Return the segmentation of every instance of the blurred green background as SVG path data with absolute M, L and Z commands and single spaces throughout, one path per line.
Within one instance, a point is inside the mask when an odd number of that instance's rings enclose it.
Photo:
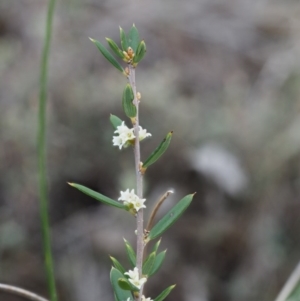
M 170 187 L 176 192 L 161 209 L 161 215 L 186 194 L 196 191 L 197 195 L 188 211 L 163 237 L 162 247 L 168 249 L 168 255 L 162 269 L 147 285 L 147 296 L 154 298 L 166 286 L 177 283 L 176 289 L 167 300 L 174 301 L 272 301 L 300 258 L 300 4 L 299 0 L 201 0 L 129 1 L 60 0 L 56 7 L 50 63 L 48 112 L 48 155 L 50 208 L 56 276 L 61 301 L 113 301 L 108 275 L 111 263 L 107 254 L 117 257 L 127 268 L 122 236 L 134 243 L 135 222 L 130 216 L 113 208 L 104 206 L 68 186 L 66 182 L 77 182 L 117 199 L 119 191 L 134 186 L 133 155 L 129 148 L 121 152 L 111 144 L 113 130 L 109 122 L 109 113 L 125 118 L 121 110 L 121 95 L 126 79 L 103 58 L 88 37 L 105 42 L 105 36 L 118 40 L 120 25 L 128 31 L 134 21 L 149 51 L 137 71 L 137 86 L 142 95 L 141 123 L 153 136 L 142 143 L 142 158 L 146 157 L 171 129 L 175 133 L 169 151 L 148 172 L 145 179 L 145 191 L 148 209 Z M 41 245 L 41 233 L 38 213 L 36 144 L 38 99 L 38 78 L 47 4 L 45 0 L 0 0 L 0 282 L 15 284 L 47 296 Z M 0 293 L 0 300 L 15 301 L 19 299 Z

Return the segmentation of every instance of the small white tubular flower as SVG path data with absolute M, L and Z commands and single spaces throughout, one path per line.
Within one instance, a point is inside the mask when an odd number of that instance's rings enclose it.
M 153 136 L 151 135 L 153 134 L 147 133 L 147 130 L 142 128 L 143 127 L 139 126 L 139 140 L 141 141 L 147 137 Z
M 123 192 L 122 190 L 120 193 L 121 195 L 118 200 L 122 201 L 125 203 L 123 204 L 128 204 L 136 202 L 136 199 L 138 199 L 137 195 L 134 193 L 134 189 L 130 190 L 132 191 L 130 193 L 128 188 L 127 190 Z
M 145 298 L 145 297 L 143 294 L 141 301 L 154 301 L 150 298 Z
M 141 199 L 137 197 L 135 201 L 133 202 L 132 203 L 134 207 L 137 212 L 142 208 L 146 208 L 146 205 L 145 207 L 144 202 L 147 200 L 145 199 Z
M 128 275 L 130 279 L 139 279 L 139 275 L 138 268 L 136 267 L 132 270 L 127 271 L 129 272 L 124 273 L 124 275 Z
M 134 189 L 133 188 L 130 192 L 128 188 L 126 191 L 121 191 L 120 193 L 121 195 L 118 200 L 123 201 L 125 205 L 133 205 L 130 207 L 133 207 L 136 211 L 136 212 L 138 211 L 142 208 L 146 208 L 145 204 L 143 203 L 147 200 L 145 199 L 141 199 L 134 193 Z
M 145 278 L 141 278 L 139 279 L 128 279 L 131 284 L 132 284 L 139 289 L 141 289 L 142 285 L 148 280 Z
M 135 266 L 134 270 L 130 270 L 124 274 L 129 276 L 129 277 L 128 281 L 132 284 L 139 289 L 141 288 L 143 284 L 147 281 L 147 278 L 141 277 L 143 278 L 139 278 L 138 268 L 136 267 Z
M 123 120 L 120 126 L 117 126 L 117 128 L 115 132 L 113 133 L 116 133 L 120 135 L 130 129 L 126 126 L 124 121 Z
M 119 147 L 119 149 L 123 149 L 121 148 L 124 147 L 128 146 L 128 142 L 129 140 L 133 140 L 135 137 L 133 129 L 130 129 L 126 126 L 124 120 L 121 125 L 117 127 L 117 130 L 113 133 L 117 133 L 119 135 L 117 136 L 113 136 L 113 145 Z
M 118 146 L 120 150 L 121 148 L 122 150 L 122 148 L 124 145 L 123 140 L 121 136 L 113 136 L 113 141 L 112 139 L 113 145 L 114 146 Z

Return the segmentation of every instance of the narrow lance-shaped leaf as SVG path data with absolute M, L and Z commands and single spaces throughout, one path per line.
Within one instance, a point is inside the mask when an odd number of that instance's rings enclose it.
M 127 53 L 128 47 L 129 47 L 127 38 L 125 33 L 123 29 L 120 26 L 120 34 L 121 46 L 124 52 L 125 50 Z
M 153 300 L 155 301 L 163 301 L 170 293 L 174 288 L 177 285 L 173 285 L 171 286 L 166 289 L 158 296 Z
M 121 272 L 123 275 L 126 271 L 125 269 L 117 259 L 111 256 L 110 257 L 110 258 L 115 268 Z
M 124 70 L 120 64 L 118 62 L 106 48 L 98 41 L 90 38 L 91 41 L 96 45 L 99 50 L 108 61 L 117 69 L 122 72 L 124 72 Z
M 137 50 L 137 48 L 140 41 L 139 34 L 137 29 L 135 25 L 133 23 L 133 25 L 129 32 L 128 37 L 128 44 L 133 50 L 135 53 Z
M 124 278 L 124 275 L 119 271 L 113 267 L 112 268 L 110 274 L 110 279 L 117 301 L 123 301 L 128 299 L 129 297 L 131 301 L 133 298 L 132 294 L 130 291 L 121 289 L 118 283 L 118 280 Z
M 110 116 L 110 121 L 114 128 L 114 129 L 118 129 L 116 128 L 121 125 L 123 121 L 118 117 L 112 114 Z
M 146 45 L 144 41 L 141 41 L 138 46 L 136 53 L 133 59 L 133 62 L 136 66 L 137 64 L 137 63 L 141 61 L 146 53 Z
M 155 260 L 156 256 L 156 253 L 154 252 L 152 252 L 147 258 L 143 264 L 142 270 L 142 274 L 145 275 L 149 275 L 152 270 Z
M 129 242 L 125 239 L 124 239 L 126 250 L 127 255 L 129 260 L 133 267 L 137 266 L 136 265 L 136 255 L 132 247 Z
M 155 244 L 153 247 L 152 252 L 155 252 L 156 253 L 158 249 L 161 242 L 161 239 L 159 239 Z
M 107 205 L 113 206 L 122 209 L 126 209 L 125 205 L 119 202 L 109 198 L 103 195 L 84 186 L 79 184 L 73 183 L 67 183 L 71 186 L 79 190 L 85 194 Z
M 151 230 L 148 237 L 149 240 L 153 239 L 159 236 L 169 228 L 183 213 L 188 207 L 190 204 L 193 198 L 194 194 L 191 194 L 186 196 L 182 199 L 164 216 Z
M 155 257 L 155 259 L 151 272 L 150 271 L 149 276 L 151 276 L 155 274 L 161 267 L 166 255 L 166 250 L 161 252 Z
M 118 46 L 112 39 L 108 38 L 106 38 L 106 40 L 112 51 L 119 57 L 123 59 L 124 57 L 124 55 L 122 51 Z
M 170 143 L 173 133 L 173 131 L 170 131 L 161 143 L 150 155 L 143 164 L 142 169 L 144 170 L 157 161 L 167 149 Z
M 122 103 L 123 109 L 127 117 L 132 118 L 136 117 L 137 111 L 136 107 L 133 103 L 134 95 L 132 88 L 130 84 L 127 84 L 123 92 Z

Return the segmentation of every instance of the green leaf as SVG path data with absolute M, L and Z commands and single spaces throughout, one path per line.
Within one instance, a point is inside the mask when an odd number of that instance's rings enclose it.
M 159 239 L 155 244 L 153 247 L 152 252 L 155 252 L 156 253 L 158 249 L 161 242 L 161 239 Z
M 158 296 L 153 300 L 155 301 L 163 301 L 169 294 L 174 288 L 177 285 L 173 285 L 171 286 L 166 289 Z
M 119 71 L 124 72 L 124 69 L 122 67 L 112 55 L 99 41 L 95 40 L 90 38 L 91 41 L 96 45 L 99 50 L 103 55 L 113 66 L 119 70 Z
M 123 29 L 120 26 L 120 34 L 121 46 L 124 52 L 125 51 L 127 52 L 129 46 L 127 38 L 125 33 Z
M 136 255 L 132 247 L 129 242 L 125 239 L 124 239 L 126 250 L 127 255 L 129 260 L 133 267 L 137 266 L 136 265 Z
M 118 285 L 119 285 L 121 289 L 129 291 L 131 291 L 131 286 L 127 279 L 123 278 L 119 278 L 118 281 Z
M 142 274 L 145 275 L 149 275 L 153 268 L 156 256 L 156 252 L 152 252 L 147 258 L 143 264 L 142 270 Z
M 151 230 L 148 237 L 150 241 L 151 240 L 159 236 L 169 228 L 183 213 L 188 207 L 190 204 L 193 198 L 194 194 L 191 194 L 186 196 L 182 199 L 164 216 Z
M 133 298 L 132 294 L 130 291 L 121 289 L 118 283 L 118 280 L 124 278 L 123 274 L 119 271 L 113 267 L 112 268 L 110 274 L 110 279 L 117 301 L 123 301 L 128 299 L 129 297 L 131 301 Z
M 155 274 L 160 269 L 165 258 L 166 252 L 166 250 L 161 252 L 155 257 L 155 259 L 151 272 L 150 271 L 149 276 L 151 276 Z
M 125 209 L 126 211 L 126 206 L 119 202 L 109 198 L 103 195 L 84 186 L 79 184 L 73 183 L 67 183 L 71 186 L 79 190 L 85 194 L 107 205 L 113 206 L 121 209 Z
M 109 46 L 114 53 L 119 57 L 123 59 L 124 57 L 124 55 L 122 51 L 118 46 L 112 39 L 108 38 L 106 38 L 106 40 Z
M 112 114 L 110 116 L 110 121 L 114 128 L 117 129 L 117 127 L 121 125 L 123 121 L 118 117 Z
M 132 118 L 136 117 L 137 111 L 136 107 L 133 103 L 134 98 L 134 94 L 132 88 L 130 84 L 127 84 L 123 92 L 122 103 L 123 109 L 127 117 Z
M 147 168 L 158 160 L 167 149 L 170 143 L 173 133 L 173 131 L 170 131 L 161 143 L 150 155 L 143 164 L 142 169 L 146 169 Z
M 111 256 L 110 257 L 110 258 L 113 263 L 114 267 L 118 270 L 119 270 L 123 275 L 126 271 L 119 261 L 115 258 Z
M 137 29 L 134 24 L 133 25 L 129 32 L 128 37 L 128 45 L 132 48 L 134 52 L 136 52 L 138 45 L 140 41 L 139 34 Z
M 146 53 L 146 45 L 144 41 L 141 41 L 138 46 L 137 50 L 133 59 L 133 63 L 136 64 L 141 61 Z
M 129 291 L 139 291 L 139 288 L 136 287 L 130 283 L 127 279 L 128 278 L 119 278 L 118 282 L 118 286 L 119 285 L 121 289 Z

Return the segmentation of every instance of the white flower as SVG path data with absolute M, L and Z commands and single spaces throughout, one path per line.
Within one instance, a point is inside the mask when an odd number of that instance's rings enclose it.
M 122 121 L 121 125 L 116 127 L 118 128 L 116 130 L 114 133 L 118 134 L 118 136 L 113 136 L 113 141 L 112 139 L 113 145 L 114 146 L 118 146 L 120 150 L 123 147 L 127 147 L 129 144 L 129 142 L 127 142 L 135 139 L 134 130 L 134 128 L 129 129 L 125 124 L 125 123 L 126 122 Z M 147 133 L 147 130 L 142 128 L 143 127 L 139 126 L 139 140 L 141 141 L 147 137 L 153 136 L 149 133 Z
M 145 278 L 141 278 L 139 279 L 128 279 L 131 284 L 132 284 L 139 289 L 141 289 L 142 285 L 148 280 Z
M 136 210 L 136 212 L 140 210 L 142 208 L 146 208 L 145 204 L 143 203 L 147 200 L 145 199 L 141 199 L 134 193 L 134 189 L 133 188 L 130 192 L 128 188 L 127 190 L 123 192 L 122 190 L 120 193 L 121 195 L 118 200 L 119 200 L 123 201 L 125 205 L 130 205 L 131 203 L 132 207 Z
M 120 150 L 123 147 L 127 147 L 128 145 L 128 141 L 133 140 L 135 137 L 133 129 L 130 129 L 126 126 L 124 120 L 121 125 L 117 127 L 117 130 L 113 133 L 117 133 L 119 135 L 117 136 L 113 136 L 113 141 L 112 141 L 114 146 L 118 146 Z
M 147 133 L 147 130 L 142 128 L 143 127 L 139 126 L 139 140 L 141 141 L 147 137 L 153 136 L 149 133 Z
M 145 297 L 143 294 L 141 301 L 154 301 L 150 298 L 145 298 Z
M 136 267 L 132 270 L 127 271 L 129 272 L 124 273 L 124 274 L 129 276 L 129 278 L 134 279 L 139 279 L 139 275 L 138 268 Z
M 118 146 L 120 150 L 121 148 L 122 150 L 122 146 L 124 146 L 123 140 L 121 136 L 113 136 L 113 140 L 112 143 L 113 141 L 113 146 Z
M 116 133 L 120 135 L 128 131 L 129 129 L 125 124 L 125 123 L 123 120 L 120 126 L 117 126 L 117 128 L 115 132 L 113 133 Z
M 134 270 L 130 270 L 124 274 L 129 276 L 129 277 L 128 281 L 135 286 L 140 289 L 142 286 L 147 280 L 148 279 L 144 278 L 145 277 L 139 278 L 139 274 L 137 266 L 136 268 L 135 266 Z
M 123 192 L 122 190 L 120 193 L 121 195 L 118 200 L 124 201 L 125 206 L 127 204 L 134 203 L 138 197 L 134 192 L 134 189 L 130 190 L 132 191 L 130 193 L 128 188 L 127 190 Z
M 144 203 L 146 200 L 147 199 L 142 199 L 138 198 L 133 202 L 132 203 L 136 211 L 138 211 L 142 208 L 146 208 L 146 205 L 145 207 Z

